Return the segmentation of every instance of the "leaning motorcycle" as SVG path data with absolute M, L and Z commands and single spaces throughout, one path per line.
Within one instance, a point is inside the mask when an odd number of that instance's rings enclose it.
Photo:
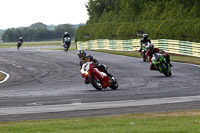
M 70 37 L 66 37 L 64 38 L 64 42 L 63 46 L 65 51 L 69 51 L 68 50 L 70 46 L 70 42 L 71 43 Z
M 166 76 L 171 76 L 172 75 L 171 68 L 169 64 L 170 63 L 167 63 L 166 59 L 165 59 L 163 54 L 158 53 L 154 53 L 152 59 L 152 63 L 157 70 L 161 73 L 162 73 Z
M 18 49 L 21 47 L 22 43 L 21 41 L 18 41 L 17 48 Z
M 106 88 L 109 87 L 114 90 L 116 90 L 118 87 L 118 83 L 116 79 L 112 76 L 113 77 L 108 77 L 106 73 L 103 72 L 94 66 L 93 62 L 87 62 L 82 65 L 82 69 L 80 71 L 83 78 L 85 78 L 85 80 L 87 83 L 91 83 L 93 87 L 97 90 L 101 90 Z
M 146 62 L 147 61 L 146 54 L 147 50 L 148 52 L 148 42 L 144 43 L 142 45 L 142 52 L 141 50 L 140 55 L 142 55 L 143 61 Z

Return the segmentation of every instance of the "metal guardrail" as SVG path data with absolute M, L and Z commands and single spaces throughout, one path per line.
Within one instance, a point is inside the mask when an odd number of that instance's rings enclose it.
M 96 40 L 91 40 L 83 42 L 79 41 L 77 43 L 77 49 L 82 49 L 95 50 L 99 49 L 108 50 L 127 51 L 135 51 L 139 50 L 140 46 L 140 39 L 122 40 L 113 40 L 103 39 L 100 39 Z M 177 54 L 193 56 L 198 57 L 200 57 L 200 43 L 191 42 L 187 41 L 173 40 L 163 39 L 159 39 L 157 40 L 151 40 L 155 47 L 157 47 L 169 53 L 173 53 Z

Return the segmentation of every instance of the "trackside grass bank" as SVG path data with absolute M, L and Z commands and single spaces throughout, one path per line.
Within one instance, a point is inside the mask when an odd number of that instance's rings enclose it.
M 60 119 L 48 120 L 27 121 L 9 122 L 0 122 L 0 132 L 3 133 L 60 133 L 96 133 L 94 132 L 103 133 L 196 133 L 200 132 L 200 110 L 196 110 L 194 111 L 168 112 L 166 113 L 152 113 L 134 114 L 130 114 L 114 116 L 110 116 L 81 118 Z
M 56 46 L 61 45 L 61 41 L 43 41 L 41 42 L 24 42 L 22 45 L 22 47 L 27 47 L 42 46 Z M 0 43 L 0 48 L 4 48 L 17 47 L 17 42 L 13 42 L 9 43 Z
M 171 54 L 169 53 L 171 61 L 181 62 L 195 64 L 200 65 L 200 59 L 199 57 L 195 57 L 183 55 Z M 108 53 L 112 54 L 123 55 L 128 56 L 141 58 L 141 54 L 140 56 L 139 52 L 135 51 L 133 52 L 123 51 L 119 51 L 103 50 L 96 50 L 94 51 Z M 141 60 L 142 62 L 142 59 Z
M 61 41 L 42 41 L 40 42 L 24 42 L 21 47 L 36 47 L 39 46 L 37 47 L 42 46 L 61 46 Z M 13 42 L 9 43 L 0 43 L 0 48 L 4 48 L 17 47 L 17 42 Z M 74 41 L 72 41 L 71 45 L 74 45 Z
M 64 52 L 64 48 L 62 47 L 58 48 L 50 48 L 40 49 L 43 50 L 63 50 Z M 73 46 L 69 48 L 69 52 L 71 50 L 76 50 L 76 47 L 73 47 Z

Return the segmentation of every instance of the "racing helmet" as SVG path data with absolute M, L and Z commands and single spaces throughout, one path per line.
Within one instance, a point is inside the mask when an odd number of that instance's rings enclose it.
M 148 34 L 143 34 L 143 38 L 146 39 L 148 38 Z
M 79 50 L 78 53 L 78 57 L 82 59 L 85 57 L 86 57 L 86 51 L 84 50 Z
M 22 37 L 19 37 L 19 39 L 22 39 Z
M 68 32 L 65 32 L 64 35 L 68 35 Z
M 153 43 L 149 43 L 148 47 L 149 51 L 151 51 L 152 52 L 154 48 L 154 47 Z

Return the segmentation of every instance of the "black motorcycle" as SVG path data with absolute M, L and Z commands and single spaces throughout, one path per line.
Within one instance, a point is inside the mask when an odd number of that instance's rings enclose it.
M 68 50 L 70 46 L 70 42 L 71 43 L 70 37 L 66 37 L 64 38 L 64 42 L 63 46 L 65 51 L 69 51 Z
M 23 42 L 19 41 L 18 40 L 17 49 L 19 49 L 20 48 Z

